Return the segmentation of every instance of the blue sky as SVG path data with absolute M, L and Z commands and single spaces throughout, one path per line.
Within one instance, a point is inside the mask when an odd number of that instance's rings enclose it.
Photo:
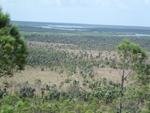
M 9 12 L 11 16 L 11 20 L 28 21 L 50 22 L 73 23 L 84 23 L 91 24 L 112 25 L 116 25 L 137 26 L 149 26 L 150 28 L 150 0 L 0 0 L 0 6 L 2 7 L 4 12 Z

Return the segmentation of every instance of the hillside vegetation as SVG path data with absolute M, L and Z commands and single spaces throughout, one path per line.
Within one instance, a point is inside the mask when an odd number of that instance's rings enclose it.
M 150 38 L 145 36 L 141 37 L 119 36 L 117 35 L 122 33 L 126 34 L 137 33 L 149 33 L 149 28 L 136 28 L 128 30 L 129 28 L 125 27 L 115 28 L 101 28 L 93 26 L 88 26 L 85 31 L 75 31 L 51 29 L 51 30 L 38 27 L 40 23 L 34 23 L 18 22 L 20 31 L 20 34 L 17 25 L 16 27 L 18 35 L 11 35 L 9 31 L 3 33 L 9 22 L 9 16 L 3 14 L 0 10 L 0 14 L 4 15 L 5 19 L 0 16 L 0 55 L 4 55 L 0 59 L 0 76 L 0 88 L 0 113 L 149 113 L 150 111 L 150 67 L 149 58 L 150 44 L 149 46 Z M 5 26 L 2 26 L 2 19 L 6 20 Z M 103 29 L 105 33 L 98 31 Z M 96 29 L 98 33 L 93 33 Z M 21 38 L 22 35 L 25 39 Z M 17 39 L 18 43 L 15 42 Z

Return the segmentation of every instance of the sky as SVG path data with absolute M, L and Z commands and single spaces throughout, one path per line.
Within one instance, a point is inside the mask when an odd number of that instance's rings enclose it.
M 9 13 L 10 13 L 11 20 L 20 21 L 28 21 L 45 22 L 49 22 L 70 23 L 77 23 L 90 24 L 111 25 L 115 25 L 136 26 L 145 26 L 150 27 L 150 0 L 0 0 L 0 5 L 2 8 L 4 13 L 8 12 Z

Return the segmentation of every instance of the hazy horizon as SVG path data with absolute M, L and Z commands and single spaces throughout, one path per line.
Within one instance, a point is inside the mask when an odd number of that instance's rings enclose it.
M 150 17 L 149 13 L 150 11 L 150 0 L 98 0 L 62 0 L 31 0 L 26 0 L 22 1 L 18 0 L 0 0 L 0 6 L 3 8 L 3 12 L 9 12 L 11 17 L 11 20 L 14 21 L 42 22 L 59 23 L 63 23 L 84 24 L 105 25 L 127 26 L 150 27 L 150 21 L 149 23 Z
M 125 27 L 146 27 L 150 28 L 150 26 L 139 26 L 125 25 L 113 25 L 101 24 L 97 24 L 83 23 L 74 23 L 60 22 L 50 22 L 36 21 L 28 21 L 14 20 L 10 20 L 13 22 L 25 22 L 29 23 L 27 22 L 31 23 L 29 22 L 33 23 L 31 22 L 35 23 L 33 22 L 38 23 L 50 23 L 63 24 L 77 24 L 86 25 L 90 25 L 103 26 L 112 26 Z

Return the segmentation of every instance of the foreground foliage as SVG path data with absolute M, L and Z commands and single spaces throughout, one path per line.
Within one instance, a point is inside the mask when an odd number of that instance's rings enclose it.
M 9 14 L 5 14 L 2 12 L 2 8 L 0 6 L 0 77 L 7 76 L 5 75 L 9 75 L 11 76 L 16 70 L 20 70 L 24 69 L 24 67 L 26 63 L 26 59 L 28 54 L 28 50 L 26 45 L 25 42 L 24 38 L 21 37 L 19 32 L 18 27 L 17 25 L 11 25 L 10 22 L 10 18 Z
M 0 101 L 0 113 L 32 113 L 30 112 L 35 113 L 103 113 L 107 111 L 109 113 L 115 113 L 118 111 L 114 111 L 111 109 L 107 110 L 107 108 L 103 106 L 103 102 L 98 100 L 99 99 L 94 98 L 92 101 L 85 105 L 84 104 L 83 102 L 79 102 L 79 103 L 74 100 L 72 100 L 70 101 L 64 98 L 61 98 L 60 101 L 57 101 L 53 102 L 53 105 L 50 101 L 50 104 L 46 102 L 47 103 L 44 103 L 39 99 L 24 98 L 20 99 L 16 96 L 18 95 L 9 95 L 11 96 L 7 96 L 1 100 Z M 141 110 L 137 113 L 149 113 L 150 111 L 150 109 L 145 109 L 147 110 Z

